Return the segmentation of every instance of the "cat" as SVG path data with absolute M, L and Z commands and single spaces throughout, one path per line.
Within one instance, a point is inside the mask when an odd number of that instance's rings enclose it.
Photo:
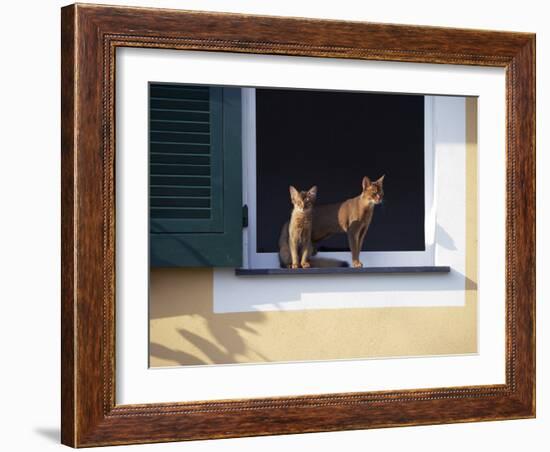
M 365 176 L 362 181 L 362 193 L 356 197 L 348 199 L 342 202 L 333 204 L 316 206 L 313 210 L 311 240 L 314 246 L 318 242 L 337 233 L 347 233 L 349 245 L 352 257 L 352 267 L 359 268 L 363 266 L 359 258 L 362 245 L 373 216 L 375 206 L 381 203 L 384 195 L 383 188 L 384 175 L 374 182 Z
M 313 207 L 317 197 L 317 188 L 315 185 L 307 191 L 298 191 L 295 187 L 289 186 L 290 197 L 293 207 L 289 221 L 285 223 L 282 229 L 279 240 L 279 258 L 281 266 L 295 269 L 300 268 L 310 268 L 309 258 L 312 252 L 311 236 L 312 228 L 312 217 Z

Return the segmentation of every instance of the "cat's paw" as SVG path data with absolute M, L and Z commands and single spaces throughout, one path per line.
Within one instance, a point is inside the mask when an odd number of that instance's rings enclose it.
M 309 262 L 303 262 L 302 264 L 302 268 L 310 268 L 311 266 Z
M 299 267 L 299 265 L 297 264 L 292 264 L 291 263 L 290 268 L 294 269 L 298 269 Z
M 355 268 L 362 268 L 363 266 L 362 262 L 358 261 L 353 261 L 352 263 L 352 267 Z

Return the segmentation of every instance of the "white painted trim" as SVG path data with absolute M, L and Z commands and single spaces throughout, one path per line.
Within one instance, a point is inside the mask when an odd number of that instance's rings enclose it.
M 259 268 L 255 250 L 257 249 L 256 228 L 256 221 L 257 215 L 256 204 L 256 123 L 256 88 L 242 88 L 241 92 L 242 100 L 242 149 L 243 171 L 243 203 L 248 206 L 248 227 L 243 229 L 243 266 L 246 268 Z
M 435 188 L 437 185 L 437 173 L 435 165 L 436 160 L 435 155 L 434 122 L 434 114 L 435 96 L 425 96 L 425 128 L 424 132 L 425 146 L 425 244 L 427 265 L 435 265 L 435 240 L 437 201 Z M 443 262 L 439 264 L 445 265 Z

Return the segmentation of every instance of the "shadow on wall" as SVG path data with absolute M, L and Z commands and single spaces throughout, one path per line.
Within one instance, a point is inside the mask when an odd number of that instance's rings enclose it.
M 436 225 L 436 230 L 437 244 L 449 250 L 453 251 L 457 250 L 454 240 L 444 228 L 438 223 Z
M 244 335 L 258 335 L 255 325 L 265 321 L 265 315 L 260 312 L 217 314 L 213 313 L 213 280 L 212 269 L 207 268 L 163 269 L 151 269 L 150 282 L 149 313 L 150 323 L 150 339 L 149 350 L 150 356 L 181 365 L 224 364 L 242 361 L 242 356 L 255 357 L 254 361 L 267 361 L 266 357 L 248 347 Z M 164 346 L 154 341 L 162 339 Z
M 181 365 L 195 365 L 206 364 L 206 361 L 202 360 L 191 354 L 178 350 L 172 349 L 163 345 L 157 343 L 151 342 L 149 345 L 149 352 L 150 356 L 152 356 L 171 361 Z

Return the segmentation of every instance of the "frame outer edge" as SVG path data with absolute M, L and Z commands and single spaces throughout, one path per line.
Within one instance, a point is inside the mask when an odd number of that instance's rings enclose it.
M 61 443 L 73 447 L 77 446 L 76 405 L 76 331 L 75 254 L 76 250 L 75 229 L 75 180 L 76 116 L 77 112 L 76 99 L 76 60 L 75 56 L 76 42 L 76 5 L 70 5 L 61 8 L 61 172 L 62 176 L 61 187 L 61 344 Z
M 517 211 L 516 219 L 518 254 L 516 265 L 517 303 L 523 307 L 518 309 L 516 326 L 518 330 L 517 353 L 518 366 L 523 377 L 518 388 L 518 393 L 527 417 L 536 417 L 536 338 L 535 334 L 536 322 L 536 138 L 535 134 L 536 116 L 536 35 L 532 34 L 527 43 L 516 56 L 513 63 L 517 69 L 516 92 L 517 113 L 515 142 L 518 157 L 516 170 L 520 183 L 518 190 L 514 193 Z
M 105 364 L 105 354 L 115 352 L 109 334 L 114 334 L 114 317 L 102 317 L 103 312 L 110 313 L 112 298 L 102 299 L 110 285 L 105 283 L 107 274 L 98 268 L 106 265 L 105 249 L 98 250 L 98 237 L 110 231 L 98 209 L 112 209 L 106 197 L 111 187 L 104 165 L 112 164 L 101 151 L 101 129 L 104 143 L 111 138 L 109 126 L 102 123 L 111 107 L 100 91 L 106 80 L 101 68 L 109 67 L 105 46 L 110 32 L 146 34 L 162 29 L 167 36 L 183 36 L 178 19 L 175 23 L 167 10 L 121 8 L 96 5 L 72 5 L 62 9 L 62 345 L 62 443 L 74 447 L 297 433 L 534 417 L 534 242 L 534 162 L 534 35 L 506 33 L 482 32 L 472 40 L 475 46 L 487 38 L 496 46 L 494 54 L 500 58 L 477 62 L 462 54 L 453 56 L 451 46 L 444 47 L 443 57 L 435 57 L 428 52 L 416 57 L 414 61 L 499 66 L 507 66 L 513 60 L 518 70 L 516 97 L 518 104 L 514 126 L 514 143 L 519 157 L 513 172 L 520 182 L 527 182 L 514 199 L 526 203 L 515 211 L 514 222 L 522 249 L 515 263 L 518 306 L 516 332 L 519 384 L 514 392 L 488 393 L 486 398 L 477 397 L 477 388 L 465 388 L 471 392 L 461 395 L 450 393 L 434 399 L 413 396 L 408 400 L 394 399 L 404 413 L 391 412 L 388 400 L 358 405 L 354 403 L 325 403 L 321 397 L 298 406 L 256 407 L 254 401 L 229 401 L 227 407 L 220 401 L 204 404 L 205 411 L 191 409 L 187 412 L 154 411 L 161 408 L 153 403 L 152 411 L 110 405 L 114 364 Z M 257 41 L 266 45 L 259 53 L 266 53 L 279 46 L 282 54 L 316 55 L 316 36 L 310 37 L 307 44 L 287 48 L 284 42 L 264 42 L 271 33 L 270 23 L 280 24 L 284 28 L 301 22 L 295 19 L 262 17 L 262 27 L 250 27 Z M 205 19 L 183 20 L 191 33 L 196 30 L 203 42 L 207 41 L 205 24 L 226 19 L 228 15 L 205 13 Z M 233 33 L 238 39 L 226 47 L 207 46 L 210 50 L 236 52 L 256 51 L 240 40 L 248 33 L 234 27 Z M 388 28 L 396 35 L 410 32 L 411 26 L 370 25 L 376 36 L 375 43 L 386 42 Z M 418 54 L 406 46 L 402 52 L 380 49 L 393 61 L 407 61 L 406 52 Z M 328 47 L 321 54 L 332 57 L 355 58 L 356 54 Z M 458 47 L 471 46 L 472 32 L 454 30 L 461 38 Z M 347 28 L 345 34 L 364 35 L 364 31 L 347 29 L 352 26 L 344 22 L 330 22 Z M 269 420 L 268 424 L 258 425 L 260 418 Z M 378 59 L 361 54 L 359 59 Z M 108 240 L 104 244 L 108 251 L 111 244 Z M 320 26 L 326 21 L 320 20 L 314 23 Z M 157 42 L 164 38 L 150 37 Z M 450 29 L 439 33 L 453 33 Z
M 531 280 L 533 293 L 532 308 L 532 328 L 531 339 L 533 364 L 532 389 L 531 393 L 532 401 L 532 415 L 536 418 L 536 326 L 536 237 L 536 145 L 536 55 L 536 34 L 534 34 L 531 43 L 532 50 L 531 54 L 532 82 L 531 91 L 533 100 L 532 105 L 532 117 L 531 121 L 532 127 L 532 154 L 533 162 L 532 167 L 533 189 L 533 200 L 532 198 L 534 216 L 532 221 L 533 247 L 532 269 Z

